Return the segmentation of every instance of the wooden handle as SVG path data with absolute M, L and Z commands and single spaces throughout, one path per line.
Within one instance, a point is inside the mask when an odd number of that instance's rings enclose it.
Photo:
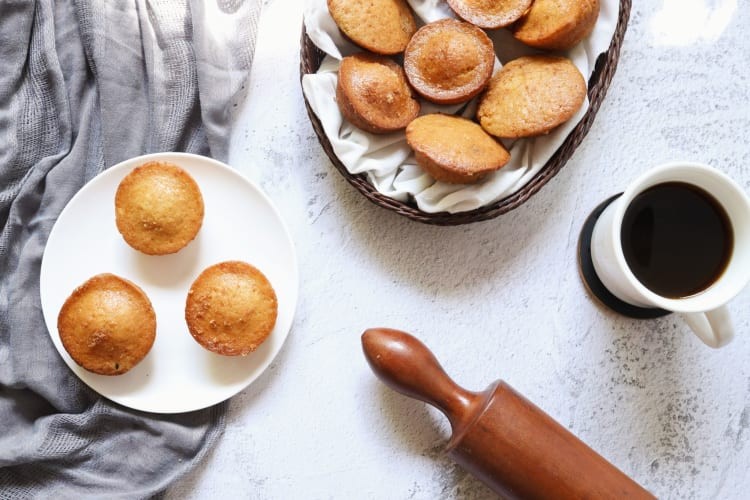
M 455 430 L 473 411 L 481 395 L 463 389 L 450 379 L 430 350 L 416 338 L 402 331 L 382 328 L 375 328 L 366 330 L 362 336 L 362 346 L 367 361 L 378 378 L 391 388 L 407 396 L 429 403 L 442 411 L 449 419 Z

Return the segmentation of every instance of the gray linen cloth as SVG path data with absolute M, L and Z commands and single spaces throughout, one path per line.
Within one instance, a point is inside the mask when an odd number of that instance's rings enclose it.
M 91 391 L 65 366 L 50 339 L 42 316 L 39 288 L 40 262 L 48 235 L 63 206 L 89 180 L 108 166 L 137 155 L 160 151 L 187 151 L 225 159 L 233 109 L 242 101 L 253 55 L 260 0 L 36 0 L 0 0 L 0 498 L 140 498 L 157 494 L 198 462 L 223 431 L 225 405 L 181 415 L 162 416 L 127 410 Z

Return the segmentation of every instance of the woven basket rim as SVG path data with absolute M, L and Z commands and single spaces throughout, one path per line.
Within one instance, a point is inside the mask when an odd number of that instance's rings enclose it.
M 392 199 L 377 191 L 367 179 L 365 174 L 351 174 L 336 155 L 330 142 L 323 130 L 322 124 L 311 108 L 307 98 L 303 95 L 307 112 L 314 130 L 323 149 L 333 164 L 345 179 L 372 203 L 418 222 L 435 225 L 459 225 L 487 220 L 508 212 L 523 204 L 560 171 L 570 158 L 590 129 L 606 94 L 617 67 L 622 43 L 626 31 L 631 9 L 631 0 L 620 0 L 620 5 L 617 25 L 608 50 L 599 55 L 593 72 L 588 81 L 589 108 L 583 117 L 540 171 L 523 187 L 509 196 L 473 210 L 451 214 L 447 212 L 430 213 L 419 210 L 413 202 L 403 202 Z M 300 49 L 300 81 L 305 74 L 316 73 L 325 55 L 310 39 L 303 22 Z

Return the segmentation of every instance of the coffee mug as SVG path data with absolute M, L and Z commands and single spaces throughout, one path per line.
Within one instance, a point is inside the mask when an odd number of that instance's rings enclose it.
M 706 345 L 717 348 L 727 344 L 735 335 L 726 304 L 742 290 L 750 280 L 750 200 L 741 187 L 725 174 L 704 164 L 685 162 L 672 162 L 652 168 L 633 181 L 621 196 L 614 201 L 604 210 L 594 226 L 591 242 L 591 257 L 595 271 L 604 286 L 617 298 L 636 307 L 661 309 L 681 313 L 692 330 Z M 708 194 L 705 205 L 710 209 L 709 201 L 714 203 L 728 226 L 728 237 L 723 243 L 726 247 L 726 256 L 716 276 L 708 282 L 704 288 L 684 296 L 667 296 L 654 290 L 654 283 L 649 287 L 643 281 L 645 274 L 639 279 L 627 259 L 623 244 L 623 225 L 626 215 L 632 219 L 627 209 L 648 203 L 648 196 L 657 197 L 672 187 L 692 189 L 703 195 Z M 694 236 L 705 239 L 716 238 L 717 227 L 702 225 L 706 218 L 701 216 L 695 221 L 681 221 L 697 232 Z M 703 263 L 686 263 L 681 251 L 669 265 L 684 265 L 685 277 L 690 278 L 691 273 L 699 272 Z M 646 213 L 645 231 L 669 233 L 669 228 L 652 222 L 656 209 Z M 701 230 L 712 231 L 713 236 L 701 234 Z M 626 223 L 626 231 L 637 232 L 633 229 Z M 652 238 L 660 236 L 648 233 L 645 237 Z M 722 242 L 709 240 L 719 246 Z M 660 203 L 670 203 L 668 198 Z M 679 273 L 671 275 L 682 277 Z M 642 210 L 651 210 L 650 206 Z

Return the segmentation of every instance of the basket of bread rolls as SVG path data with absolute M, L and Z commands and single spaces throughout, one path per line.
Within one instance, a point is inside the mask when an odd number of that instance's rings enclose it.
M 631 0 L 506 0 L 493 2 L 472 0 L 308 0 L 301 42 L 301 82 L 308 114 L 323 149 L 339 171 L 367 200 L 415 221 L 437 225 L 458 225 L 490 219 L 520 206 L 561 170 L 590 129 L 615 71 L 631 8 Z

